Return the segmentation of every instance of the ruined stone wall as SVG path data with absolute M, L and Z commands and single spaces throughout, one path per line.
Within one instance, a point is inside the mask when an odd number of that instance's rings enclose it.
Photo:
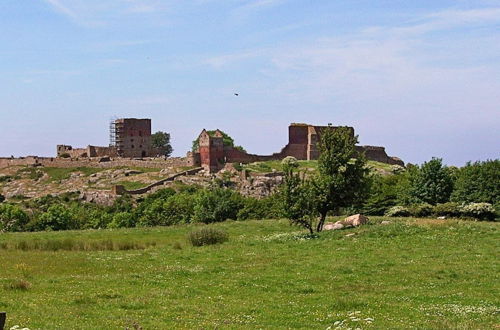
M 87 153 L 89 157 L 102 157 L 107 156 L 112 157 L 116 157 L 117 155 L 116 147 L 110 147 L 92 146 L 88 146 L 87 149 Z
M 369 160 L 385 163 L 393 165 L 397 165 L 404 166 L 404 163 L 400 158 L 388 156 L 386 152 L 384 147 L 378 146 L 356 146 L 356 151 L 360 153 L 364 153 L 366 158 Z
M 73 159 L 41 157 L 26 157 L 24 158 L 0 158 L 0 168 L 3 168 L 11 166 L 34 166 L 57 167 L 63 168 L 84 167 L 110 168 L 124 166 L 129 167 L 161 168 L 187 166 L 193 166 L 189 164 L 187 157 L 181 157 L 162 159 L 152 159 L 139 160 L 123 158 L 117 158 L 104 162 L 100 162 L 100 158 L 78 158 Z

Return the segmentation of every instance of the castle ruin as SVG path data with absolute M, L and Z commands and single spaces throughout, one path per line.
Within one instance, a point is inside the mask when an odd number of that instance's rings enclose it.
M 114 157 L 135 158 L 150 157 L 156 156 L 158 151 L 153 148 L 151 144 L 151 119 L 122 118 L 114 120 L 110 123 L 110 141 L 109 146 L 88 146 L 85 148 L 74 148 L 68 145 L 57 145 L 57 157 L 79 158 L 86 157 L 103 157 L 105 156 Z
M 200 134 L 198 138 L 198 149 L 188 153 L 188 157 L 192 165 L 201 166 L 208 171 L 215 172 L 223 168 L 226 163 L 247 163 L 259 161 L 280 160 L 288 156 L 292 156 L 299 160 L 316 160 L 319 156 L 318 143 L 321 137 L 321 133 L 326 129 L 336 129 L 339 127 L 329 126 L 315 126 L 307 124 L 297 123 L 292 123 L 289 127 L 289 139 L 288 143 L 280 152 L 269 155 L 256 155 L 245 152 L 231 146 L 224 145 L 222 132 L 217 129 L 212 136 L 204 129 Z M 356 151 L 360 153 L 364 153 L 367 159 L 390 164 L 404 166 L 404 162 L 400 158 L 388 156 L 384 147 L 376 146 L 356 146 Z M 354 136 L 354 127 L 348 127 L 351 135 Z

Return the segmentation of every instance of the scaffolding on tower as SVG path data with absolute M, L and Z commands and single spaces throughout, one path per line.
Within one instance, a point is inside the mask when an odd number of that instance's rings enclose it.
M 110 139 L 109 146 L 111 147 L 115 147 L 118 155 L 121 156 L 123 153 L 123 122 L 115 118 L 110 119 L 109 130 L 109 135 Z

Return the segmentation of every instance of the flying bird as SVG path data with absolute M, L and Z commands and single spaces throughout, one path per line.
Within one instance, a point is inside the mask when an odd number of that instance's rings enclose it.
M 239 96 L 239 93 L 234 93 L 235 96 Z

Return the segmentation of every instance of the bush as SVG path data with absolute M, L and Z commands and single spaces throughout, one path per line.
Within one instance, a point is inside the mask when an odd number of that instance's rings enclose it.
M 486 203 L 471 203 L 464 206 L 461 211 L 463 216 L 470 217 L 481 220 L 494 220 L 496 215 L 495 209 L 492 204 Z
M 108 224 L 108 228 L 128 228 L 133 227 L 135 226 L 135 222 L 134 218 L 132 214 L 127 212 L 118 212 L 120 213 L 116 213 L 113 217 L 113 220 Z
M 457 203 L 452 202 L 448 202 L 446 203 L 438 204 L 434 206 L 433 210 L 433 214 L 437 216 L 454 217 L 459 217 L 461 214 L 461 208 L 459 204 Z
M 194 213 L 195 195 L 188 193 L 180 193 L 170 196 L 166 199 L 158 199 L 143 208 L 140 213 L 139 224 L 145 226 L 168 225 L 172 225 L 182 223 L 190 223 Z
M 32 225 L 32 230 L 62 230 L 77 229 L 76 223 L 72 213 L 69 208 L 63 205 L 53 205 L 48 208 L 46 212 L 42 213 L 35 221 Z
M 218 188 L 208 190 L 203 190 L 196 196 L 193 217 L 193 221 L 198 222 L 207 223 L 220 222 L 229 219 L 235 220 L 239 211 L 243 206 L 243 197 L 238 193 L 228 189 Z
M 20 231 L 24 230 L 25 225 L 29 222 L 29 218 L 25 211 L 24 211 L 19 207 L 14 205 L 6 204 L 0 204 L 0 231 Z
M 385 216 L 392 217 L 407 217 L 411 215 L 411 214 L 410 210 L 406 207 L 402 206 L 395 206 L 386 211 Z
M 237 215 L 237 219 L 240 220 L 254 219 L 258 220 L 262 219 L 279 218 L 281 215 L 281 206 L 278 199 L 276 195 L 272 195 L 272 196 L 261 199 L 252 198 L 252 197 L 245 198 L 243 202 L 243 207 L 239 211 Z
M 409 207 L 409 209 L 411 216 L 418 217 L 425 217 L 430 216 L 433 212 L 433 206 L 429 204 L 425 203 L 421 204 L 416 204 Z
M 228 241 L 228 236 L 227 232 L 221 229 L 206 227 L 208 228 L 203 228 L 192 232 L 188 234 L 188 239 L 193 246 L 198 246 L 218 244 Z
M 299 164 L 296 158 L 292 156 L 286 156 L 281 162 L 281 163 L 283 166 L 287 166 L 295 168 L 299 166 Z

